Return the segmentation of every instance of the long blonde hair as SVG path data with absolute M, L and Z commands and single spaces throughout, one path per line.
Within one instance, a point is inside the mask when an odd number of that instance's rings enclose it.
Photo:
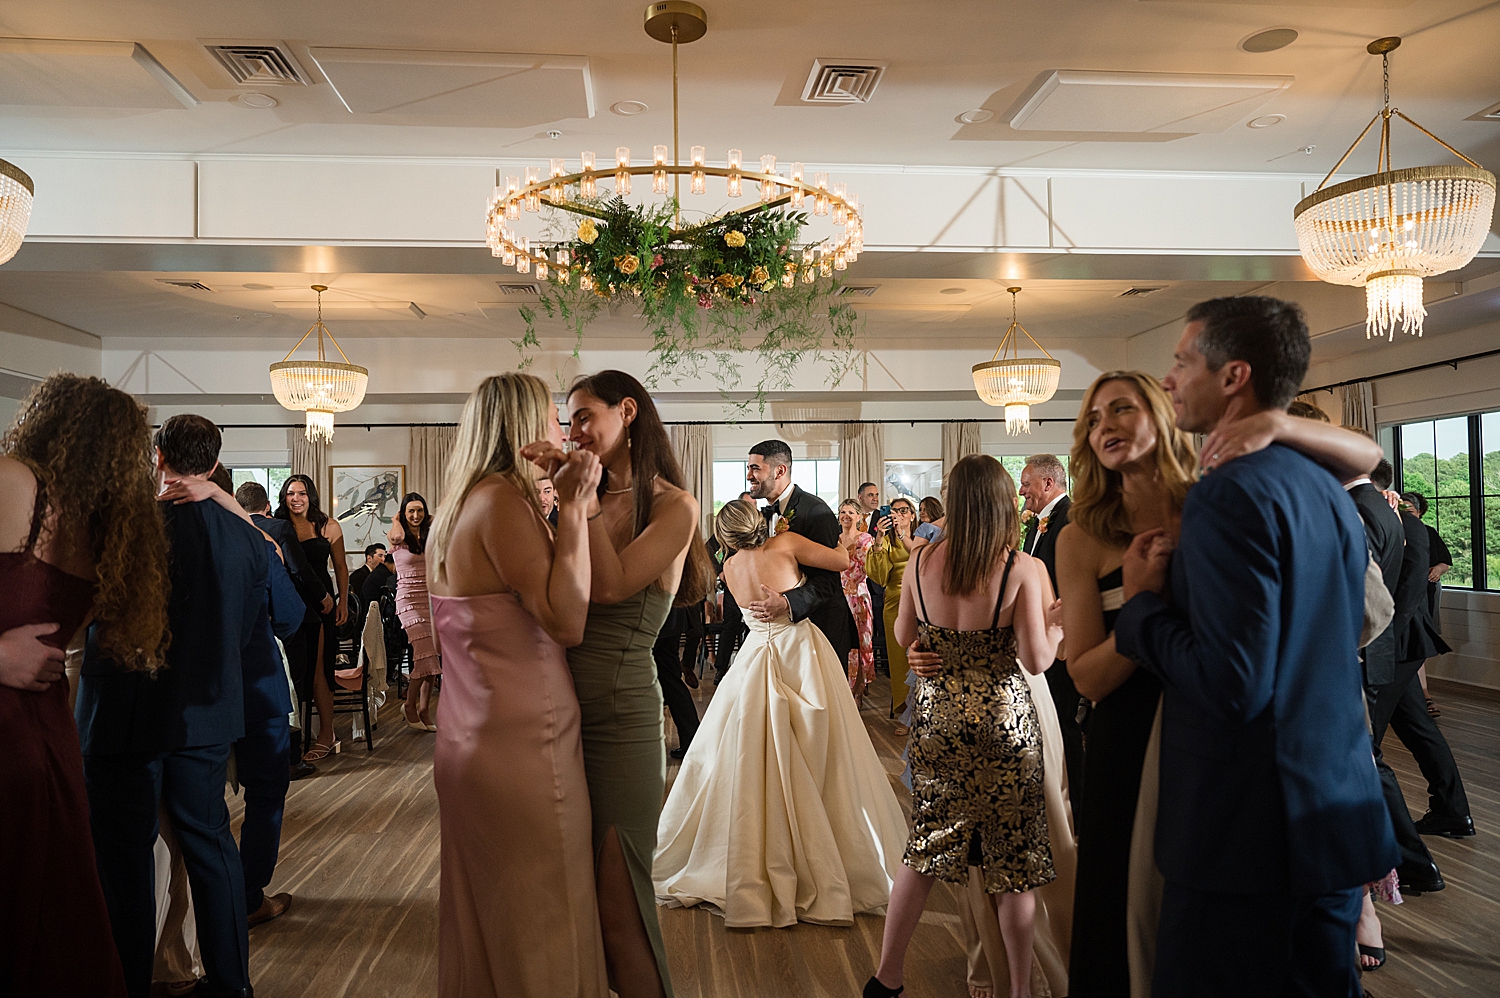
M 1189 488 L 1193 484 L 1197 455 L 1190 436 L 1176 427 L 1175 414 L 1170 397 L 1153 375 L 1137 371 L 1111 371 L 1100 375 L 1086 391 L 1074 427 L 1069 470 L 1074 480 L 1068 520 L 1099 543 L 1118 548 L 1128 547 L 1134 535 L 1124 503 L 1121 474 L 1103 467 L 1089 442 L 1088 414 L 1096 394 L 1103 385 L 1112 381 L 1128 381 L 1145 403 L 1157 432 L 1156 461 L 1157 473 L 1170 494 L 1175 510 L 1180 512 Z
M 948 479 L 947 560 L 944 568 L 943 591 L 949 595 L 970 595 L 986 585 L 1005 551 L 1016 548 L 1019 538 L 1019 516 L 1014 482 L 999 461 L 987 455 L 965 456 L 953 466 Z
M 543 515 L 533 483 L 541 474 L 518 454 L 522 446 L 548 438 L 550 393 L 545 382 L 535 376 L 514 371 L 487 377 L 467 399 L 460 420 L 454 448 L 447 465 L 445 477 L 445 497 L 436 516 L 427 554 L 435 579 L 444 580 L 445 559 L 463 503 L 480 480 L 498 473 L 528 501 L 539 517 Z

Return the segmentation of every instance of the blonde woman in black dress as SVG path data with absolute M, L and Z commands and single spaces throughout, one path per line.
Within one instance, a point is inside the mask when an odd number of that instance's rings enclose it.
M 1038 675 L 1051 665 L 1061 639 L 1060 612 L 1042 563 L 1018 551 L 1019 525 L 1015 487 L 1000 463 L 985 455 L 971 455 L 953 466 L 946 538 L 914 552 L 894 634 L 904 648 L 918 641 L 943 659 L 940 675 L 922 680 L 914 696 L 910 757 L 913 771 L 912 828 L 888 909 L 879 968 L 864 989 L 865 998 L 886 998 L 902 993 L 904 955 L 935 880 L 967 885 L 972 865 L 982 867 L 985 891 L 993 895 L 1011 969 L 1010 995 L 1029 997 L 1035 899 L 1031 891 L 1055 879 L 1045 808 L 1041 732 L 1024 670 Z

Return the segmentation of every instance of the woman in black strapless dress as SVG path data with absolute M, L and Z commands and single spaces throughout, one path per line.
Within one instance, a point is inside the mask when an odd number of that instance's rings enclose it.
M 344 555 L 343 537 L 340 525 L 320 509 L 317 489 L 309 476 L 291 475 L 282 486 L 276 517 L 292 522 L 308 562 L 323 583 L 332 603 L 325 600 L 316 622 L 305 623 L 288 646 L 288 657 L 293 660 L 294 679 L 300 701 L 313 700 L 319 717 L 318 739 L 303 756 L 303 762 L 315 762 L 338 750 L 333 724 L 333 695 L 337 642 L 336 631 L 347 619 L 348 570 Z M 304 731 L 304 745 L 310 732 Z

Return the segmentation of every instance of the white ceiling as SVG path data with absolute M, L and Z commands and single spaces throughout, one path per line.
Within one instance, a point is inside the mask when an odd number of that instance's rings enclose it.
M 1406 40 L 1393 57 L 1393 94 L 1402 109 L 1478 159 L 1500 160 L 1500 122 L 1465 120 L 1500 99 L 1500 61 L 1494 58 L 1500 7 L 1485 0 L 1305 0 L 1261 3 L 1082 0 L 1040 5 L 1031 0 L 957 0 L 946 2 L 722 1 L 708 4 L 708 37 L 682 48 L 683 142 L 809 162 L 1313 172 L 1328 169 L 1379 105 L 1380 65 L 1363 47 L 1373 37 L 1396 33 Z M 113 0 L 57 0 L 6 6 L 0 35 L 138 42 L 202 104 L 167 110 L 9 105 L 0 107 L 0 143 L 9 150 L 479 157 L 567 155 L 624 145 L 645 150 L 670 135 L 670 50 L 643 34 L 640 4 L 598 0 L 535 5 L 452 0 L 436 5 L 389 1 L 317 4 L 272 0 L 249 4 L 207 4 L 178 0 L 126 5 Z M 1027 97 L 1054 70 L 1292 76 L 1293 84 L 1244 116 L 1283 114 L 1285 123 L 1254 131 L 1238 118 L 1223 131 L 1198 135 L 1014 130 L 1009 123 Z M 582 118 L 576 87 L 566 101 L 546 98 L 522 79 L 485 101 L 457 98 L 411 113 L 350 113 L 308 53 L 314 47 L 546 54 L 587 58 L 596 114 Z M 312 86 L 237 86 L 199 40 L 284 42 L 314 82 Z M 799 100 L 814 58 L 887 63 L 880 85 L 868 105 L 808 106 Z M 1236 47 L 1246 36 L 1271 27 L 1294 27 L 1301 36 L 1286 49 L 1254 55 Z M 1398 132 L 1397 152 L 1437 162 L 1439 149 L 1412 133 Z M 271 94 L 281 106 L 259 111 L 231 102 L 248 89 Z M 608 110 L 618 101 L 643 101 L 648 112 L 625 118 Z M 979 107 L 995 113 L 986 124 L 962 125 L 956 116 Z

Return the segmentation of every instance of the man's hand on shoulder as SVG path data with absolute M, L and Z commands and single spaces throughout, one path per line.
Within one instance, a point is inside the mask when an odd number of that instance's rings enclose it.
M 1122 568 L 1123 582 L 1123 597 L 1127 602 L 1141 592 L 1149 591 L 1161 594 L 1165 594 L 1168 572 L 1173 546 L 1165 531 L 1158 528 L 1137 535 L 1124 555 Z

